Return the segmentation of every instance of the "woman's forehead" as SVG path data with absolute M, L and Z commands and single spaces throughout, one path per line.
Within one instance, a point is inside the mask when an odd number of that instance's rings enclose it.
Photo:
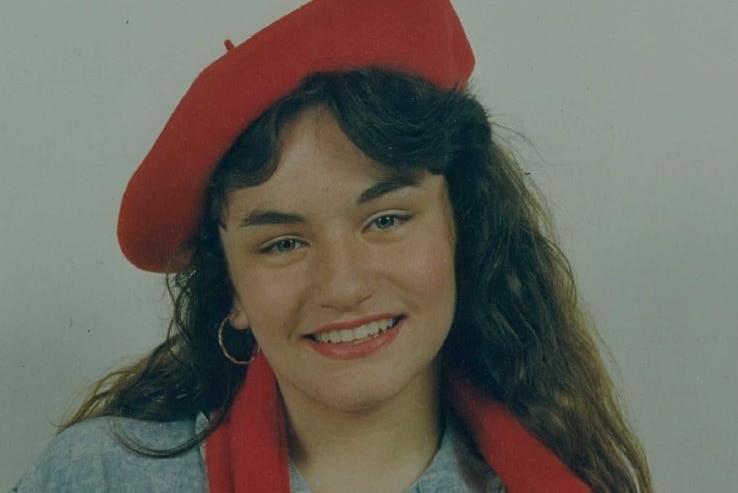
M 344 133 L 332 113 L 324 107 L 317 106 L 304 109 L 285 125 L 280 136 L 278 153 L 274 171 L 269 178 L 260 184 L 236 189 L 229 194 L 229 201 L 247 198 L 253 201 L 286 199 L 321 190 L 328 196 L 334 195 L 337 190 L 359 191 L 380 182 L 393 181 L 417 182 L 426 170 L 415 168 L 398 169 L 378 162 L 363 153 Z
M 330 172 L 352 174 L 357 172 L 369 175 L 380 175 L 387 172 L 386 166 L 379 164 L 361 151 L 344 133 L 332 112 L 322 106 L 313 106 L 300 111 L 283 129 L 280 136 L 278 157 L 274 174 L 266 181 L 279 180 L 283 177 L 289 180 L 314 173 L 314 171 L 321 170 L 327 174 Z M 335 168 L 330 164 L 338 164 Z

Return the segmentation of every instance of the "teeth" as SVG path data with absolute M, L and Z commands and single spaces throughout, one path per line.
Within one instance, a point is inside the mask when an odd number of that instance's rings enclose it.
M 356 329 L 355 328 L 354 334 L 357 340 L 358 339 L 363 339 L 369 336 L 370 332 L 370 328 L 365 325 L 363 325 Z
M 352 329 L 345 329 L 315 334 L 314 337 L 318 342 L 327 343 L 349 343 L 366 339 L 373 337 L 380 333 L 384 332 L 395 325 L 395 320 L 390 318 L 371 322 Z

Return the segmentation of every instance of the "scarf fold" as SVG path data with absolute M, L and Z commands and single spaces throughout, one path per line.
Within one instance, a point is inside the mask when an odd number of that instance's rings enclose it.
M 228 416 L 206 441 L 205 451 L 210 493 L 289 493 L 289 459 L 284 411 L 275 376 L 261 353 L 250 366 L 244 384 L 236 395 Z M 469 432 L 486 463 L 498 474 L 509 493 L 591 493 L 590 489 L 579 479 L 550 451 L 521 425 L 502 404 L 484 397 L 470 382 L 457 375 L 451 375 L 448 387 L 449 399 L 454 410 Z

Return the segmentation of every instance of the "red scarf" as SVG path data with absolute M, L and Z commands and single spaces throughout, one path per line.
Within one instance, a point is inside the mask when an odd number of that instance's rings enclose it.
M 206 441 L 206 463 L 211 493 L 289 493 L 288 450 L 284 412 L 275 377 L 264 357 L 260 355 L 250 366 L 245 383 L 236 396 L 228 418 Z M 451 393 L 451 402 L 456 413 L 467 428 L 488 465 L 498 474 L 509 493 L 591 493 L 590 489 L 567 468 L 558 458 L 536 439 L 499 403 L 485 398 L 468 382 L 454 377 Z

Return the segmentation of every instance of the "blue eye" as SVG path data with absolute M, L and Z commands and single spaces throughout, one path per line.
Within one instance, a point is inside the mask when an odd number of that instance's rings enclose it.
M 393 214 L 385 214 L 374 219 L 371 224 L 375 229 L 380 230 L 387 230 L 393 228 L 397 226 L 406 219 L 406 218 Z
M 373 221 L 374 225 L 379 229 L 388 229 L 395 225 L 397 220 L 396 216 L 386 215 L 378 218 Z
M 280 254 L 284 254 L 289 253 L 295 250 L 299 247 L 301 243 L 299 240 L 292 238 L 284 238 L 286 239 L 281 239 L 268 245 L 261 250 L 265 253 Z

